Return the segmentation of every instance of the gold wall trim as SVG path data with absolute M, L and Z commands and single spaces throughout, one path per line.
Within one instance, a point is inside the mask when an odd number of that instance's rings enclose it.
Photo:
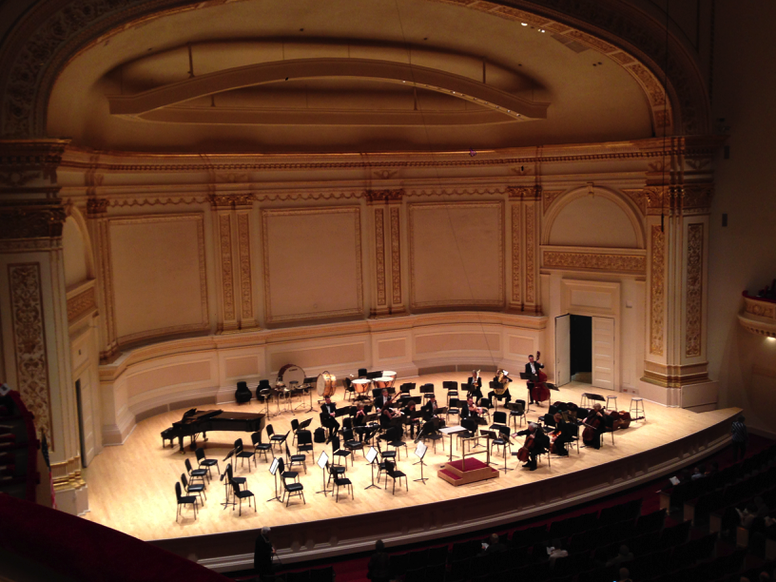
M 529 203 L 525 205 L 525 232 L 526 236 L 525 283 L 525 303 L 531 305 L 536 305 L 536 263 L 535 259 L 536 247 L 536 224 L 535 219 L 536 211 L 534 203 Z
M 646 273 L 646 256 L 640 255 L 575 252 L 543 250 L 542 259 L 544 268 L 592 270 L 610 272 L 614 271 L 619 272 L 642 274 Z
M 521 238 L 523 230 L 521 220 L 521 204 L 515 204 L 512 208 L 512 227 L 511 231 L 512 241 L 512 303 L 521 305 L 522 301 L 521 259 Z
M 241 297 L 241 311 L 243 320 L 252 320 L 254 316 L 251 268 L 250 237 L 250 217 L 247 212 L 237 213 L 239 261 L 239 266 Z
M 95 288 L 92 287 L 67 300 L 67 308 L 68 322 L 72 322 L 80 317 L 97 309 Z
M 699 357 L 702 352 L 702 337 L 703 259 L 704 225 L 700 223 L 688 225 L 687 259 L 686 272 L 687 281 L 685 315 L 686 313 L 685 357 Z
M 383 306 L 386 304 L 386 288 L 385 255 L 384 211 L 381 207 L 374 210 L 375 234 L 375 248 L 377 295 L 377 306 Z
M 665 305 L 665 237 L 660 225 L 654 225 L 651 229 L 650 304 L 650 353 L 662 356 L 664 351 L 664 335 L 663 328 Z
M 40 263 L 13 263 L 8 265 L 8 279 L 10 288 L 11 320 L 15 355 L 17 388 L 26 406 L 35 417 L 35 425 L 47 438 L 52 450 L 55 448 L 52 429 L 51 396 L 49 381 L 42 283 L 40 271 Z
M 234 278 L 232 259 L 231 224 L 231 217 L 228 213 L 218 215 L 219 233 L 219 246 L 221 266 L 221 281 L 223 304 L 224 322 L 231 322 L 236 319 L 235 310 L 235 302 L 233 276 Z
M 391 268 L 392 290 L 392 302 L 394 306 L 401 306 L 402 302 L 401 273 L 401 244 L 400 233 L 401 225 L 400 208 L 396 207 L 392 207 L 390 212 L 391 228 Z

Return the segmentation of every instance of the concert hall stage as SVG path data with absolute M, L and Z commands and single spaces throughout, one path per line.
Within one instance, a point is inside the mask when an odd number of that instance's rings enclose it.
M 581 448 L 579 455 L 574 448 L 568 457 L 552 457 L 549 467 L 545 458 L 534 473 L 527 470 L 513 457 L 505 458 L 499 454 L 491 459 L 500 477 L 455 487 L 439 478 L 436 473 L 449 459 L 449 437 L 444 436 L 444 449 L 428 447 L 422 481 L 413 441 L 407 439 L 407 451 L 401 450 L 397 468 L 408 475 L 409 492 L 405 490 L 403 479 L 392 496 L 392 482 L 380 481 L 380 488 L 365 489 L 371 482 L 371 469 L 359 452 L 346 474 L 354 484 L 354 500 L 341 491 L 339 501 L 322 493 L 322 471 L 311 459 L 301 476 L 306 502 L 295 496 L 288 507 L 274 499 L 276 482 L 268 470 L 270 463 L 257 456 L 258 467 L 235 464 L 235 476 L 244 476 L 259 505 L 256 513 L 244 500 L 240 517 L 237 510 L 223 509 L 224 486 L 215 478 L 208 487 L 206 502 L 194 521 L 190 508 L 183 509 L 185 518 L 175 522 L 176 502 L 173 485 L 185 471 L 184 458 L 197 462 L 192 451 L 182 455 L 177 446 L 162 448 L 161 431 L 180 419 L 184 410 L 164 413 L 141 421 L 122 446 L 106 447 L 84 472 L 89 491 L 90 509 L 85 518 L 127 533 L 222 572 L 251 569 L 257 528 L 272 526 L 274 543 L 284 564 L 372 550 L 376 539 L 383 538 L 389 547 L 490 528 L 552 512 L 635 486 L 693 464 L 729 444 L 729 427 L 739 408 L 697 413 L 646 402 L 646 421 L 634 421 L 628 429 L 615 432 L 614 446 L 608 433 L 600 450 Z M 278 435 L 289 431 L 291 419 L 313 418 L 313 428 L 319 425 L 317 409 L 309 414 L 309 399 L 301 400 L 296 416 L 288 410 L 275 417 L 277 403 L 271 403 L 269 420 Z M 250 449 L 249 434 L 214 431 L 205 445 L 207 456 L 221 461 L 233 447 L 234 438 L 242 437 Z M 586 384 L 569 384 L 552 394 L 552 400 L 579 402 L 584 391 L 615 395 Z M 466 381 L 465 373 L 444 373 L 396 380 L 436 384 L 440 404 L 444 404 L 442 380 Z M 199 405 L 202 410 L 214 408 L 264 413 L 266 407 L 254 400 L 246 404 Z M 542 407 L 532 406 L 527 418 L 532 421 L 547 411 L 547 403 Z M 620 411 L 629 409 L 630 395 L 618 393 Z M 525 398 L 525 389 L 515 381 L 512 397 Z M 341 387 L 333 398 L 339 407 L 346 405 Z M 331 455 L 330 445 L 315 444 L 315 460 L 324 449 Z M 514 452 L 522 445 L 522 436 L 513 447 Z

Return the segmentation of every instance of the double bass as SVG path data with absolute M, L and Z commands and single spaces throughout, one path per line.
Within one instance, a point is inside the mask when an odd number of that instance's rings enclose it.
M 538 368 L 537 373 L 533 381 L 533 385 L 531 388 L 531 399 L 537 402 L 542 402 L 550 399 L 550 391 L 546 384 L 548 377 L 542 368 Z M 540 358 L 541 352 L 537 351 L 535 360 L 538 364 Z

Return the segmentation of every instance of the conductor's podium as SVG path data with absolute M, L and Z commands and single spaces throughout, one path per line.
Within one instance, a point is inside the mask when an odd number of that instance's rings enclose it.
M 470 457 L 463 460 L 457 460 L 446 463 L 438 472 L 438 477 L 455 486 L 458 486 L 499 477 L 499 471 L 477 459 Z

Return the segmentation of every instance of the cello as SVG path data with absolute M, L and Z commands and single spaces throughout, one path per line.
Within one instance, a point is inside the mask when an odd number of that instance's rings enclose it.
M 535 440 L 535 433 L 530 433 L 527 437 L 523 446 L 518 450 L 516 455 L 519 461 L 524 463 L 529 461 L 530 451 L 534 448 Z
M 546 384 L 548 378 L 543 369 L 537 367 L 537 372 L 531 391 L 531 399 L 539 403 L 550 399 L 550 391 Z M 536 360 L 535 358 L 536 363 L 539 363 L 541 352 L 537 351 Z

